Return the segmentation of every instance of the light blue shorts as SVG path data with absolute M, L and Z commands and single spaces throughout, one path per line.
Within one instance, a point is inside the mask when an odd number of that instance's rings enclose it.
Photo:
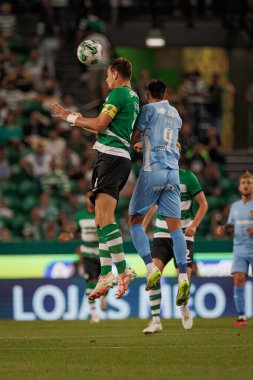
M 146 172 L 141 170 L 133 193 L 131 199 L 129 207 L 129 215 L 134 215 L 139 214 L 146 215 L 152 205 L 155 204 L 158 206 L 157 213 L 162 216 L 176 218 L 180 219 L 181 215 L 180 206 L 180 192 L 179 171 L 174 169 L 168 170 L 161 170 L 150 172 Z
M 233 260 L 231 270 L 232 275 L 235 272 L 240 272 L 248 274 L 249 265 L 251 265 L 253 271 L 253 260 L 252 253 L 250 256 L 244 257 L 234 254 L 233 256 Z

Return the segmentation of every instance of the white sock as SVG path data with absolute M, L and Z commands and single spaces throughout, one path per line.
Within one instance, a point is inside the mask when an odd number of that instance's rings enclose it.
M 152 270 L 155 266 L 153 262 L 151 263 L 146 264 L 147 271 L 148 271 Z
M 188 278 L 187 273 L 180 273 L 178 277 L 178 281 L 179 283 L 183 281 L 188 281 Z
M 155 316 L 154 318 L 153 316 L 153 322 L 158 323 L 160 323 L 160 317 L 159 316 Z

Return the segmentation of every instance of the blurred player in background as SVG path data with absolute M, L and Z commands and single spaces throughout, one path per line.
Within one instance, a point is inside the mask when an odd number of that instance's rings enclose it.
M 137 276 L 133 269 L 127 267 L 124 254 L 122 237 L 114 215 L 120 192 L 127 180 L 131 169 L 130 146 L 131 138 L 134 124 L 139 112 L 139 99 L 136 93 L 131 89 L 132 65 L 126 58 L 117 58 L 108 66 L 106 83 L 109 91 L 109 95 L 105 102 L 102 110 L 97 118 L 85 118 L 70 112 L 57 104 L 52 105 L 52 109 L 56 116 L 67 121 L 71 124 L 88 130 L 89 131 L 98 133 L 98 138 L 93 148 L 98 154 L 96 163 L 93 172 L 92 180 L 93 192 L 91 199 L 95 206 L 95 219 L 98 232 L 99 244 L 99 251 L 101 266 L 101 273 L 98 283 L 88 299 L 94 299 L 103 296 L 109 288 L 113 287 L 118 281 L 118 289 L 116 294 L 116 298 L 120 298 L 127 291 L 129 283 Z M 118 273 L 117 279 L 112 272 L 112 258 L 115 263 Z
M 95 222 L 95 208 L 90 199 L 91 192 L 88 192 L 85 197 L 85 201 L 86 209 L 77 213 L 76 218 L 76 230 L 73 232 L 62 232 L 59 237 L 60 241 L 64 242 L 72 240 L 73 238 L 81 236 L 82 244 L 77 251 L 84 274 L 87 285 L 86 290 L 86 296 L 89 297 L 90 293 L 94 290 L 100 274 L 101 268 L 99 257 L 99 247 L 97 230 Z M 95 300 L 89 300 L 89 304 L 91 309 L 91 323 L 98 323 L 99 319 Z M 105 296 L 100 299 L 100 306 L 101 310 L 106 310 L 106 301 Z
M 233 292 L 235 305 L 238 316 L 237 320 L 234 323 L 235 326 L 247 326 L 247 321 L 245 313 L 245 303 L 244 288 L 250 264 L 253 269 L 253 175 L 247 171 L 239 178 L 239 191 L 241 195 L 241 200 L 234 202 L 231 207 L 227 222 L 227 224 L 217 227 L 217 234 L 218 236 L 234 234 L 233 243 L 233 260 L 231 272 L 233 274 L 234 284 Z
M 186 255 L 187 261 L 187 274 L 190 281 L 192 271 L 194 247 L 194 237 L 197 229 L 206 214 L 208 207 L 206 199 L 202 187 L 194 174 L 190 170 L 179 169 L 181 201 L 181 225 L 185 236 L 187 247 Z M 162 273 L 167 264 L 173 259 L 175 267 L 178 268 L 175 258 L 173 248 L 173 241 L 167 227 L 166 221 L 164 217 L 157 215 L 155 223 L 153 244 L 151 253 L 154 263 Z M 147 328 L 142 331 L 146 334 L 151 334 L 162 330 L 162 326 L 160 318 L 160 310 L 162 297 L 161 292 L 161 286 L 159 281 L 155 288 L 149 291 L 150 304 L 152 320 Z M 182 324 L 185 329 L 192 329 L 193 321 L 187 303 L 180 306 L 182 318 Z M 157 206 L 153 205 L 143 221 L 143 227 L 146 231 L 147 224 L 155 214 L 157 210 Z M 193 216 L 192 202 L 195 199 L 199 207 Z
M 174 251 L 179 273 L 179 283 L 176 304 L 181 305 L 188 301 L 190 286 L 187 275 L 186 252 L 186 242 L 181 227 L 179 172 L 178 162 L 179 158 L 179 150 L 177 146 L 178 133 L 182 125 L 182 121 L 176 109 L 170 105 L 166 97 L 166 86 L 164 82 L 160 80 L 152 80 L 147 87 L 147 97 L 148 103 L 142 107 L 133 136 L 132 141 L 134 142 L 137 137 L 142 135 L 143 163 L 129 206 L 129 228 L 135 247 L 146 265 L 147 271 L 147 279 L 146 290 L 154 289 L 161 276 L 161 272 L 155 265 L 152 259 L 150 246 L 148 238 L 143 229 L 142 224 L 145 216 L 153 204 L 157 205 L 158 214 L 164 216 L 173 241 Z

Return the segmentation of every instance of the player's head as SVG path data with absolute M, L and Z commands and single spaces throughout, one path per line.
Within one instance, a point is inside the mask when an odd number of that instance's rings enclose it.
M 156 101 L 160 101 L 165 99 L 166 95 L 166 86 L 164 82 L 162 80 L 158 79 L 154 79 L 150 81 L 147 86 L 147 94 L 148 102 Z
M 241 175 L 239 179 L 239 190 L 242 196 L 247 197 L 251 197 L 253 194 L 253 175 L 248 171 L 247 171 Z
M 132 65 L 130 61 L 125 58 L 121 57 L 114 59 L 108 68 L 106 82 L 109 90 L 110 90 L 117 87 L 121 85 L 122 82 L 127 82 L 131 80 L 132 74 Z
M 88 213 L 92 213 L 91 214 L 95 212 L 95 207 L 91 201 L 90 198 L 91 194 L 92 196 L 92 191 L 88 191 L 85 195 L 85 203 Z

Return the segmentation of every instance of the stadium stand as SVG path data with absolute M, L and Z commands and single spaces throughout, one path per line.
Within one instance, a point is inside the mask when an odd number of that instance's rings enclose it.
M 63 103 L 74 111 L 78 109 L 88 115 L 92 115 L 100 104 L 89 97 L 89 93 L 85 87 L 87 73 L 77 60 L 75 54 L 77 42 L 73 43 L 81 22 L 88 21 L 89 28 L 102 32 L 105 24 L 109 30 L 115 25 L 122 25 L 127 21 L 123 18 L 127 10 L 128 22 L 156 25 L 161 18 L 164 23 L 168 20 L 185 20 L 186 9 L 176 1 L 149 2 L 145 1 L 127 2 L 128 10 L 113 6 L 113 2 L 102 2 L 96 1 L 93 10 L 84 6 L 82 1 L 71 2 L 67 9 L 69 14 L 67 25 L 63 27 L 66 14 L 66 9 L 59 10 L 48 2 L 38 1 L 1 2 L 0 56 L 0 240 L 36 240 L 56 237 L 59 232 L 68 228 L 76 211 L 83 208 L 83 193 L 89 189 L 91 171 L 94 160 L 94 154 L 91 148 L 95 138 L 76 129 L 71 131 L 67 123 L 55 121 L 50 114 L 49 105 L 54 102 Z M 209 212 L 198 232 L 203 235 L 211 234 L 212 215 L 237 197 L 236 181 L 240 173 L 253 164 L 253 153 L 245 151 L 222 152 L 219 131 L 214 125 L 220 112 L 214 115 L 219 97 L 212 105 L 213 94 L 223 90 L 215 83 L 205 83 L 200 72 L 194 71 L 185 75 L 183 85 L 172 96 L 172 102 L 180 111 L 184 123 L 181 135 L 182 152 L 181 165 L 194 171 L 201 182 L 207 195 Z M 188 20 L 188 27 L 193 27 L 197 20 L 222 20 L 225 27 L 233 27 L 235 22 L 233 9 L 226 13 L 219 2 L 214 1 L 202 8 L 189 7 L 191 16 Z M 119 215 L 124 230 L 127 235 L 124 218 L 129 195 L 126 191 L 124 197 L 120 202 Z M 133 175 L 131 179 L 131 187 L 138 173 L 140 156 L 133 153 Z M 238 17 L 252 15 L 252 9 L 240 7 Z M 196 101 L 193 97 L 196 86 L 201 93 Z M 82 6 L 83 11 L 78 17 L 75 6 Z M 46 233 L 51 227 L 52 235 Z M 251 39 L 251 30 L 246 30 Z M 209 127 L 202 128 L 203 123 Z M 150 14 L 150 3 L 153 8 Z

